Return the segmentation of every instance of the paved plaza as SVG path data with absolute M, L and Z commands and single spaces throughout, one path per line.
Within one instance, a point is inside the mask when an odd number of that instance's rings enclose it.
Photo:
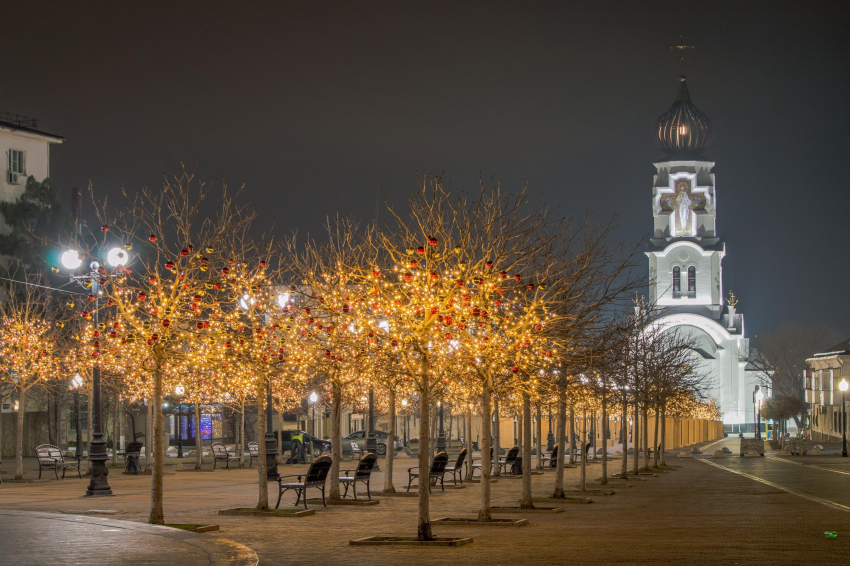
M 93 499 L 83 497 L 86 479 L 0 485 L 0 510 L 39 512 L 22 516 L 0 512 L 0 548 L 4 549 L 3 564 L 39 564 L 47 561 L 32 558 L 34 547 L 51 554 L 50 564 L 86 563 L 85 555 L 97 546 L 101 564 L 214 564 L 228 552 L 250 564 L 250 549 L 264 565 L 293 564 L 564 564 L 578 561 L 589 564 L 847 564 L 850 560 L 850 461 L 836 456 L 780 457 L 770 454 L 763 458 L 670 458 L 668 463 L 680 468 L 632 480 L 626 488 L 616 485 L 612 496 L 591 494 L 592 504 L 566 504 L 564 514 L 525 513 L 498 514 L 528 518 L 530 525 L 518 528 L 434 526 L 436 534 L 473 537 L 474 544 L 453 548 L 350 547 L 348 540 L 375 535 L 415 535 L 416 498 L 380 497 L 380 504 L 368 507 L 332 506 L 302 518 L 263 518 L 217 515 L 217 510 L 256 504 L 256 470 L 175 473 L 165 477 L 167 522 L 214 524 L 222 526 L 218 533 L 194 534 L 143 525 L 150 499 L 149 477 L 112 474 L 109 479 L 116 497 Z M 474 516 L 478 507 L 478 484 L 434 493 L 431 516 Z M 500 479 L 493 487 L 493 504 L 517 505 L 521 487 L 519 479 Z M 533 476 L 534 496 L 547 496 L 552 488 L 554 472 Z M 396 462 L 395 485 L 406 485 L 406 469 L 416 461 L 402 458 Z M 709 444 L 705 456 L 726 445 L 736 453 L 737 437 Z M 566 469 L 567 485 L 578 483 L 578 469 Z M 588 478 L 598 478 L 601 465 L 590 464 Z M 376 472 L 373 492 L 379 490 L 384 474 Z M 109 515 L 76 516 L 94 511 L 115 511 Z M 294 496 L 286 495 L 282 506 L 294 504 Z M 837 531 L 838 538 L 825 538 L 824 531 Z M 283 466 L 284 474 L 304 468 Z

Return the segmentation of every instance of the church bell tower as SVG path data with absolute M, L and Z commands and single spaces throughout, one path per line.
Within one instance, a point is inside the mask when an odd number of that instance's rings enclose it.
M 648 251 L 650 280 L 650 299 L 660 307 L 682 312 L 698 314 L 717 320 L 721 318 L 723 299 L 721 261 L 725 254 L 725 245 L 718 237 L 716 229 L 716 188 L 713 163 L 701 154 L 711 144 L 712 132 L 709 120 L 693 103 L 690 97 L 686 78 L 683 74 L 679 78 L 676 96 L 672 106 L 657 119 L 655 131 L 655 142 L 667 156 L 654 164 L 656 168 L 652 189 L 652 208 L 654 227 Z

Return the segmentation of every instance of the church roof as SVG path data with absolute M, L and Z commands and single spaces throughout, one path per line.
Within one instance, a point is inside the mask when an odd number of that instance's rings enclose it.
M 813 358 L 824 357 L 839 355 L 850 355 L 850 339 L 847 339 L 829 348 L 824 352 L 814 354 Z
M 655 133 L 656 143 L 660 149 L 669 155 L 689 159 L 700 158 L 699 152 L 711 145 L 712 133 L 708 117 L 697 108 L 691 100 L 687 85 L 686 78 L 683 74 L 679 79 L 679 84 L 675 100 L 672 106 L 657 119 Z

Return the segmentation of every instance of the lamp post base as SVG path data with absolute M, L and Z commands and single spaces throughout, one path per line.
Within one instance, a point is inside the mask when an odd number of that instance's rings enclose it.
M 106 444 L 100 433 L 94 433 L 89 449 L 89 460 L 91 468 L 90 481 L 86 492 L 86 496 L 109 496 L 113 495 L 108 479 L 109 470 L 106 464 L 108 457 L 106 449 Z
M 554 436 L 553 434 L 550 429 L 550 431 L 547 436 L 547 451 L 551 452 L 554 448 Z M 551 426 L 550 424 L 550 428 L 551 430 Z

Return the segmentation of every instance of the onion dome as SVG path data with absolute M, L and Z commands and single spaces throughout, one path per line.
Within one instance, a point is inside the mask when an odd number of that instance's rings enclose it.
M 675 101 L 671 107 L 657 119 L 655 136 L 658 147 L 667 154 L 682 157 L 694 157 L 711 144 L 712 134 L 709 119 L 691 102 L 686 82 L 686 78 L 683 74 L 679 79 L 679 85 Z

